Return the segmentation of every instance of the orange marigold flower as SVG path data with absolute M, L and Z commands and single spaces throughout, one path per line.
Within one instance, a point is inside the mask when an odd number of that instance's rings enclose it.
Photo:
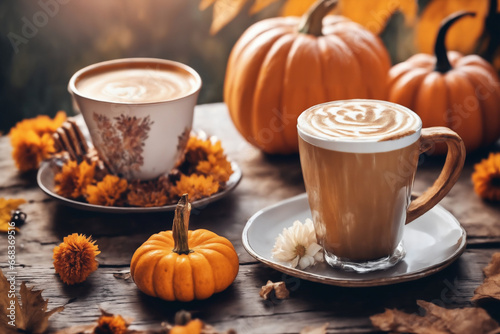
M 88 185 L 86 189 L 87 197 L 87 201 L 91 204 L 110 206 L 121 203 L 123 193 L 127 190 L 128 184 L 126 180 L 113 175 L 106 175 L 102 181 L 97 183 L 97 185 Z
M 493 201 L 500 201 L 500 153 L 490 153 L 489 157 L 476 164 L 474 167 L 475 170 L 472 175 L 472 179 L 475 191 L 481 198 Z
M 200 161 L 196 167 L 197 171 L 205 175 L 211 175 L 216 181 L 220 183 L 224 183 L 228 181 L 230 177 L 233 172 L 231 164 L 224 155 L 221 159 L 213 155 L 209 155 L 206 161 Z
M 127 198 L 128 204 L 132 206 L 145 207 L 155 207 L 162 206 L 166 205 L 169 201 L 169 195 L 163 183 L 156 181 L 144 182 L 139 182 L 137 181 L 129 184 L 129 191 L 127 194 Z
M 40 136 L 33 130 L 28 130 L 22 133 L 20 132 L 15 132 L 11 133 L 11 143 L 13 147 L 12 156 L 18 169 L 23 172 L 31 170 L 37 169 L 42 161 L 50 157 L 50 154 L 54 152 L 54 143 L 51 134 L 46 133 Z
M 114 315 L 105 313 L 98 319 L 98 323 L 94 330 L 93 334 L 127 334 L 129 324 L 123 317 L 119 315 Z
M 189 195 L 190 201 L 194 201 L 211 195 L 218 192 L 219 188 L 219 183 L 211 176 L 206 176 L 193 174 L 189 176 L 181 175 L 180 180 L 173 186 L 170 193 L 178 197 L 179 197 L 186 193 Z
M 220 141 L 216 141 L 215 143 L 210 139 L 201 139 L 195 136 L 191 136 L 188 141 L 186 148 L 186 152 L 201 150 L 207 155 L 213 155 L 217 157 L 220 157 L 224 155 L 224 152 Z
M 54 142 L 51 136 L 62 124 L 66 119 L 66 115 L 63 111 L 59 111 L 53 120 L 44 114 L 31 119 L 27 119 L 17 123 L 11 130 L 9 134 L 11 140 L 11 144 L 13 148 L 12 155 L 18 169 L 23 172 L 31 170 L 37 169 L 43 160 L 49 158 L 51 153 L 55 151 L 54 146 Z
M 217 182 L 222 183 L 227 182 L 230 176 L 233 172 L 230 161 L 229 163 L 223 149 L 220 141 L 215 142 L 210 139 L 205 140 L 192 136 L 187 143 L 185 158 L 185 162 L 180 168 L 185 174 L 189 175 L 195 172 L 201 173 L 207 176 L 212 175 Z
M 50 134 L 54 133 L 62 124 L 67 118 L 65 111 L 59 111 L 53 119 L 48 116 L 44 115 L 40 115 L 34 118 L 28 119 L 23 120 L 17 123 L 16 126 L 11 129 L 11 134 L 17 132 L 22 133 L 27 131 L 32 130 L 40 136 L 47 133 Z
M 85 281 L 89 275 L 97 269 L 99 263 L 94 259 L 100 252 L 95 242 L 85 236 L 74 233 L 64 238 L 62 243 L 54 248 L 53 253 L 54 264 L 55 270 L 59 275 L 64 283 L 71 285 Z
M 89 165 L 85 160 L 79 164 L 74 160 L 70 160 L 64 164 L 60 172 L 56 174 L 54 178 L 55 184 L 55 192 L 63 197 L 76 199 L 86 194 L 86 188 L 93 182 L 95 174 L 95 162 L 93 162 Z

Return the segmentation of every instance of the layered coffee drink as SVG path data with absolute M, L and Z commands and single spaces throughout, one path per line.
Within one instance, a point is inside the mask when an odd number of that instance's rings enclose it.
M 400 244 L 407 213 L 413 181 L 418 161 L 421 122 L 418 116 L 406 108 L 383 101 L 357 100 L 331 102 L 313 107 L 302 113 L 298 119 L 299 145 L 301 165 L 309 202 L 318 240 L 324 248 L 326 260 L 332 265 L 339 261 L 354 262 L 374 261 L 391 258 L 396 262 L 404 256 L 404 252 Z
M 76 81 L 76 88 L 83 95 L 97 100 L 118 103 L 148 103 L 174 100 L 188 95 L 192 93 L 198 88 L 199 84 L 194 76 L 188 71 L 175 65 L 143 62 L 135 62 L 133 63 L 121 63 L 103 66 L 87 72 Z

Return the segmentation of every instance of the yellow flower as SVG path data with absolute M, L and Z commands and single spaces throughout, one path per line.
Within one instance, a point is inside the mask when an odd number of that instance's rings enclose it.
M 42 161 L 50 157 L 50 154 L 54 152 L 54 142 L 51 135 L 59 128 L 66 119 L 66 115 L 63 111 L 59 111 L 54 119 L 44 115 L 38 116 L 35 118 L 24 120 L 18 123 L 11 130 L 9 134 L 11 140 L 11 144 L 13 148 L 12 155 L 18 169 L 23 172 L 31 170 L 37 169 Z
M 98 319 L 98 323 L 94 330 L 94 334 L 125 334 L 128 332 L 128 328 L 129 324 L 127 322 L 123 317 L 119 315 L 104 314 Z
M 219 158 L 212 154 L 204 161 L 200 161 L 196 167 L 197 171 L 205 175 L 209 175 L 213 177 L 216 181 L 220 183 L 224 183 L 228 181 L 230 177 L 233 172 L 231 164 L 225 157 Z
M 22 134 L 17 132 L 13 135 L 11 135 L 11 142 L 13 147 L 12 156 L 18 169 L 22 172 L 37 169 L 42 161 L 50 157 L 50 154 L 54 152 L 54 142 L 51 135 L 46 133 L 40 136 L 33 130 L 28 130 Z
M 56 174 L 54 178 L 55 184 L 55 192 L 63 197 L 76 199 L 83 195 L 85 195 L 87 186 L 93 182 L 95 173 L 95 162 L 89 165 L 86 161 L 84 161 L 78 165 L 76 161 L 71 160 L 64 164 L 60 172 Z
M 91 204 L 101 205 L 108 206 L 112 206 L 116 204 L 120 204 L 122 199 L 122 195 L 127 189 L 128 184 L 126 180 L 113 175 L 106 175 L 102 181 L 97 183 L 97 185 L 88 185 L 86 190 L 87 194 L 87 201 Z
M 230 176 L 233 172 L 230 161 L 229 163 L 223 149 L 220 141 L 214 142 L 209 139 L 205 140 L 192 136 L 189 140 L 187 144 L 185 159 L 189 168 L 184 168 L 185 174 L 189 175 L 196 171 L 206 176 L 212 176 L 218 183 L 224 183 L 228 181 Z
M 490 153 L 489 157 L 474 166 L 475 170 L 472 175 L 472 179 L 475 191 L 481 198 L 493 201 L 500 201 L 500 153 Z
M 40 115 L 34 118 L 28 119 L 23 120 L 17 123 L 16 126 L 11 129 L 11 133 L 14 132 L 24 132 L 28 130 L 32 130 L 36 132 L 40 136 L 46 133 L 52 134 L 60 127 L 67 118 L 65 111 L 59 111 L 53 119 L 45 115 Z
M 204 140 L 199 138 L 195 136 L 191 136 L 188 141 L 186 148 L 187 152 L 200 150 L 204 152 L 206 155 L 223 156 L 224 152 L 220 140 L 214 143 L 209 139 Z
M 180 197 L 184 194 L 188 194 L 190 201 L 194 201 L 211 195 L 218 192 L 219 188 L 219 183 L 211 176 L 205 177 L 207 176 L 192 174 L 191 176 L 181 175 L 180 180 L 173 186 L 171 190 L 171 194 Z
M 55 270 L 59 275 L 64 283 L 71 285 L 85 281 L 90 274 L 98 269 L 98 262 L 94 259 L 100 252 L 95 242 L 85 236 L 74 233 L 64 238 L 63 243 L 55 247 L 53 251 L 54 266 Z
M 17 209 L 21 204 L 26 203 L 26 202 L 23 198 L 17 199 L 10 199 L 0 198 L 0 232 L 5 232 L 5 233 L 9 231 L 9 224 L 11 217 L 11 212 Z M 16 232 L 20 230 L 16 227 Z

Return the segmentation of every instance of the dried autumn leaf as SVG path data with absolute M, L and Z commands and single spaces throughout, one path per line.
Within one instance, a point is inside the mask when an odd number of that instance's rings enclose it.
M 0 326 L 5 332 L 5 334 L 22 332 L 32 334 L 40 334 L 46 332 L 48 325 L 48 320 L 54 313 L 62 311 L 65 307 L 58 307 L 51 310 L 47 311 L 48 300 L 44 300 L 41 295 L 43 290 L 34 290 L 33 287 L 27 289 L 25 282 L 22 282 L 20 292 L 20 299 L 21 305 L 19 305 L 19 301 L 14 295 L 14 297 L 9 293 L 2 293 L 0 296 L 0 306 L 2 306 L 0 312 Z M 4 275 L 0 269 L 0 291 L 9 291 L 10 283 Z M 14 319 L 7 317 L 13 313 L 7 309 L 11 304 L 14 308 Z M 8 323 L 10 320 L 14 320 L 15 327 Z
M 261 290 L 259 293 L 260 297 L 261 297 L 266 300 L 271 299 L 273 296 L 277 299 L 285 299 L 289 297 L 289 291 L 286 287 L 286 286 L 285 282 L 281 281 L 275 283 L 269 280 L 268 280 L 265 286 L 262 286 Z
M 345 0 L 339 1 L 338 13 L 349 18 L 354 21 L 362 25 L 369 30 L 376 34 L 382 32 L 392 15 L 398 11 L 404 15 L 406 24 L 411 26 L 415 21 L 418 9 L 417 0 Z
M 210 30 L 210 34 L 215 34 L 226 25 L 236 17 L 243 7 L 247 0 L 216 0 L 216 2 L 214 3 L 212 24 Z
M 342 15 L 362 25 L 376 34 L 379 34 L 385 27 L 389 19 L 395 12 L 399 11 L 405 16 L 406 24 L 413 24 L 415 20 L 418 8 L 416 0 L 396 0 L 392 1 L 382 0 L 341 0 L 333 13 Z M 300 16 L 305 13 L 310 6 L 316 1 L 314 0 L 288 0 L 282 10 L 282 16 Z
M 255 0 L 255 1 L 251 8 L 250 9 L 250 13 L 251 15 L 255 14 L 259 12 L 273 3 L 277 2 L 279 0 Z
M 412 24 L 415 20 L 417 12 L 417 0 L 342 0 L 333 12 L 335 14 L 340 14 L 349 18 L 354 21 L 359 23 L 376 34 L 380 33 L 385 27 L 390 17 L 397 11 L 399 11 L 404 14 L 407 24 Z M 202 11 L 214 4 L 213 20 L 210 32 L 215 34 L 233 19 L 243 8 L 247 0 L 201 0 L 199 7 Z M 281 15 L 286 16 L 302 16 L 317 0 L 287 0 L 284 4 L 281 10 Z M 250 12 L 252 15 L 262 10 L 278 0 L 254 0 Z
M 483 270 L 485 277 L 486 277 L 483 283 L 474 291 L 474 295 L 472 298 L 473 301 L 479 301 L 489 299 L 493 299 L 500 300 L 500 252 L 498 252 L 493 254 L 490 262 Z
M 493 254 L 489 264 L 482 270 L 484 274 L 487 278 L 493 276 L 500 274 L 500 252 L 497 252 Z
M 500 328 L 499 324 L 493 319 L 489 315 L 484 309 L 475 307 L 471 308 L 447 309 L 419 299 L 416 303 L 426 311 L 425 316 L 420 316 L 416 314 L 409 314 L 395 309 L 393 310 L 388 309 L 383 313 L 369 317 L 373 325 L 380 330 L 400 333 L 404 332 L 415 333 L 465 334 L 472 333 L 480 334 L 485 333 L 489 333 Z
M 10 199 L 0 198 L 0 232 L 5 232 L 5 233 L 9 231 L 9 224 L 11 216 L 11 212 L 16 209 L 22 204 L 27 202 L 23 199 Z M 19 231 L 18 227 L 15 231 Z

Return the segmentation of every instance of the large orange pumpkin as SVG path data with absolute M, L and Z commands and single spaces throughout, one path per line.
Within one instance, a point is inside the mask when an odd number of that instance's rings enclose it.
M 387 51 L 379 38 L 361 26 L 341 16 L 325 16 L 335 5 L 337 1 L 319 0 L 301 19 L 297 17 L 282 17 L 263 20 L 248 28 L 235 45 L 228 61 L 224 91 L 224 98 L 236 127 L 246 140 L 268 153 L 290 153 L 298 151 L 296 121 L 301 112 L 315 104 L 338 99 L 363 98 L 387 99 L 386 77 L 390 67 L 390 60 Z
M 407 107 L 414 111 L 421 117 L 424 127 L 441 126 L 449 127 L 460 135 L 469 151 L 496 141 L 500 135 L 500 90 L 499 79 L 493 67 L 487 61 L 476 55 L 464 56 L 458 52 L 452 51 L 447 52 L 445 45 L 446 33 L 450 26 L 462 17 L 475 14 L 468 12 L 458 12 L 444 20 L 435 42 L 435 55 L 421 54 L 414 55 L 406 61 L 396 65 L 389 72 L 389 100 Z
M 171 301 L 177 300 L 186 302 L 195 299 L 205 299 L 216 293 L 224 290 L 233 282 L 238 272 L 239 265 L 237 253 L 230 241 L 210 231 L 202 229 L 188 231 L 190 208 L 186 195 L 183 195 L 176 208 L 174 222 L 172 231 L 166 231 L 155 234 L 136 250 L 131 261 L 130 270 L 132 278 L 140 290 L 149 295 Z

